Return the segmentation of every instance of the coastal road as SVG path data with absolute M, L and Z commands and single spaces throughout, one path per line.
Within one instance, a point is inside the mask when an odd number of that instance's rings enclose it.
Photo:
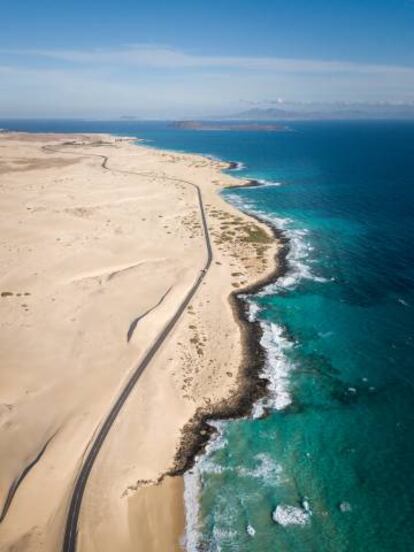
M 164 179 L 179 182 L 192 186 L 196 190 L 201 220 L 203 228 L 207 255 L 205 264 L 192 286 L 167 324 L 153 343 L 130 377 L 118 398 L 107 415 L 91 445 L 77 478 L 73 491 L 67 516 L 62 552 L 76 552 L 78 523 L 82 501 L 88 479 L 95 461 L 104 442 L 116 418 L 140 377 L 172 330 L 197 291 L 205 277 L 213 259 L 213 254 L 201 190 L 196 184 L 177 178 L 162 177 Z M 100 157 L 102 161 L 102 166 L 105 170 L 141 176 L 145 173 L 112 169 L 107 166 L 109 160 L 107 156 L 96 154 L 86 154 L 89 156 Z M 50 146 L 44 146 L 44 151 L 75 154 L 75 152 L 66 151 Z

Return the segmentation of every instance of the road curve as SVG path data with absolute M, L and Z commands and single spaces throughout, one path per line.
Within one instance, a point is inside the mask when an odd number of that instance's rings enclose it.
M 162 179 L 181 182 L 191 186 L 196 190 L 205 240 L 207 256 L 205 264 L 199 275 L 189 291 L 168 323 L 161 332 L 134 371 L 105 419 L 92 444 L 81 468 L 76 481 L 71 499 L 67 516 L 62 552 L 76 552 L 78 523 L 82 501 L 88 478 L 98 454 L 117 416 L 140 377 L 174 327 L 200 286 L 206 275 L 213 259 L 213 254 L 201 190 L 196 184 L 181 179 L 163 176 Z M 102 167 L 107 170 L 140 176 L 142 173 L 107 168 L 108 156 L 96 154 L 81 154 L 102 158 Z M 45 151 L 74 154 L 74 152 L 63 151 L 52 146 L 43 146 Z

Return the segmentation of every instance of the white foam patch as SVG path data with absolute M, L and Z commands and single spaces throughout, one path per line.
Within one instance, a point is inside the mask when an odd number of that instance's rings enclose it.
M 291 404 L 292 400 L 289 390 L 289 374 L 295 368 L 287 356 L 286 351 L 292 348 L 294 344 L 285 337 L 281 326 L 268 322 L 261 322 L 263 334 L 260 342 L 265 352 L 265 360 L 264 367 L 259 377 L 268 380 L 267 395 L 256 403 L 253 410 L 253 417 L 259 417 L 263 415 L 264 409 L 268 408 L 272 408 L 276 410 L 282 410 Z
M 197 457 L 193 468 L 188 471 L 184 474 L 184 495 L 186 522 L 184 544 L 186 552 L 197 552 L 200 539 L 200 510 L 199 501 L 202 485 L 202 473 L 221 473 L 225 469 L 214 463 L 211 459 L 215 451 L 224 448 L 227 444 L 227 440 L 223 437 L 224 421 L 211 421 L 210 425 L 216 428 L 215 436 L 211 438 L 206 447 L 204 455 Z
M 238 208 L 243 211 L 252 214 L 267 223 L 278 229 L 283 231 L 289 242 L 289 251 L 286 258 L 288 265 L 286 273 L 282 276 L 278 278 L 276 282 L 265 287 L 258 295 L 263 295 L 274 294 L 283 289 L 293 289 L 303 280 L 310 280 L 322 283 L 328 282 L 327 279 L 314 274 L 309 266 L 309 255 L 314 249 L 307 239 L 309 232 L 307 229 L 292 228 L 293 223 L 292 219 L 273 216 L 258 209 L 253 202 L 234 194 L 227 194 L 227 198 Z
M 253 417 L 261 416 L 266 408 L 281 410 L 289 406 L 292 400 L 289 390 L 289 376 L 294 367 L 286 352 L 295 345 L 287 338 L 282 327 L 267 321 L 261 322 L 263 332 L 261 344 L 265 352 L 265 364 L 260 377 L 269 380 L 267 396 L 256 403 L 253 410 Z M 226 197 L 238 208 L 258 217 L 284 232 L 289 241 L 289 251 L 287 257 L 288 266 L 286 274 L 260 292 L 259 295 L 276 294 L 286 289 L 293 289 L 304 279 L 312 280 L 323 283 L 327 280 L 313 274 L 309 266 L 309 254 L 313 250 L 307 239 L 308 231 L 292 228 L 293 221 L 287 218 L 272 217 L 258 210 L 253 203 L 234 194 L 227 194 Z M 185 489 L 184 496 L 186 508 L 186 528 L 185 545 L 187 552 L 197 552 L 201 535 L 199 499 L 202 483 L 202 474 L 207 473 L 221 473 L 233 468 L 220 466 L 212 461 L 213 453 L 228 444 L 223 435 L 223 427 L 226 422 L 211 422 L 218 431 L 207 445 L 204 455 L 198 458 L 193 468 L 184 475 Z M 240 476 L 257 478 L 265 484 L 277 484 L 282 478 L 282 468 L 266 454 L 261 454 L 254 457 L 258 464 L 252 469 L 241 467 L 236 468 Z M 274 521 L 284 526 L 293 525 L 306 525 L 310 520 L 312 514 L 308 501 L 304 500 L 302 506 L 278 505 L 272 515 Z M 229 529 L 214 525 L 212 545 L 214 552 L 221 550 L 220 541 L 231 538 L 234 533 Z M 247 316 L 250 322 L 256 321 L 261 308 L 249 297 L 245 297 L 248 307 Z M 253 536 L 254 527 L 247 525 L 246 531 L 252 530 L 249 534 Z M 245 166 L 240 162 L 234 170 L 242 170 Z M 279 186 L 277 182 L 265 182 L 264 185 Z
M 200 474 L 197 468 L 195 467 L 185 473 L 184 478 L 184 498 L 185 508 L 186 526 L 184 542 L 185 550 L 188 552 L 197 552 L 200 530 L 199 523 L 200 515 L 199 498 L 201 487 Z
M 252 525 L 248 524 L 246 528 L 247 535 L 248 534 L 250 537 L 254 537 L 256 533 L 256 531 Z
M 322 283 L 328 280 L 313 274 L 309 266 L 309 255 L 313 248 L 307 239 L 309 233 L 307 229 L 296 229 L 292 228 L 293 221 L 288 218 L 280 218 L 269 215 L 259 210 L 250 202 L 234 194 L 229 194 L 231 202 L 240 209 L 251 213 L 268 223 L 284 232 L 289 241 L 289 251 L 287 255 L 287 270 L 285 274 L 259 292 L 256 296 L 274 295 L 288 289 L 294 289 L 302 280 L 311 280 Z M 284 335 L 282 327 L 273 323 L 261 322 L 263 333 L 261 343 L 266 355 L 264 368 L 260 377 L 264 378 L 269 380 L 267 397 L 258 401 L 253 407 L 253 418 L 262 417 L 266 408 L 273 408 L 280 411 L 290 405 L 292 401 L 289 391 L 289 374 L 294 367 L 286 353 L 294 344 L 287 339 Z M 257 320 L 260 309 L 259 305 L 254 303 L 254 296 L 246 298 L 248 306 L 247 318 L 250 322 Z
M 236 470 L 239 476 L 260 479 L 265 484 L 272 486 L 281 482 L 282 467 L 274 461 L 270 455 L 265 453 L 259 453 L 253 458 L 257 461 L 256 465 L 252 470 L 244 467 L 240 467 Z
M 232 547 L 234 542 L 238 535 L 238 532 L 235 528 L 239 514 L 239 509 L 230 501 L 226 495 L 217 497 L 216 507 L 213 513 L 213 523 L 211 539 L 207 547 L 208 552 L 219 552 L 225 548 Z
M 278 505 L 272 514 L 272 518 L 274 522 L 284 527 L 293 525 L 304 526 L 308 524 L 310 520 L 311 515 L 310 511 L 307 511 L 302 508 L 294 506 L 288 505 Z
M 340 511 L 344 513 L 350 512 L 352 511 L 352 507 L 350 503 L 348 502 L 341 502 L 339 506 Z
M 250 537 L 254 537 L 256 533 L 256 529 L 249 523 L 246 528 L 246 532 L 249 536 Z
M 230 193 L 226 193 L 226 199 L 230 200 L 231 203 L 240 210 L 246 212 L 250 212 L 256 215 L 256 211 L 254 209 L 254 204 L 245 199 L 244 199 L 239 196 L 234 195 Z
M 253 301 L 248 299 L 246 300 L 248 308 L 247 313 L 247 318 L 249 322 L 253 322 L 256 321 L 261 310 L 260 306 L 256 303 Z
M 284 232 L 289 241 L 289 251 L 286 258 L 288 264 L 286 273 L 278 279 L 275 283 L 271 284 L 262 290 L 259 295 L 277 294 L 280 289 L 294 289 L 302 280 L 310 280 L 322 283 L 327 282 L 327 279 L 314 274 L 308 264 L 309 260 L 309 254 L 313 249 L 306 239 L 308 232 L 307 230 L 289 229 L 287 227 L 290 221 L 286 220 L 282 222 L 284 226 L 277 226 L 285 230 Z
M 211 438 L 206 447 L 204 455 L 198 460 L 197 465 L 200 472 L 205 473 L 214 473 L 219 474 L 224 472 L 226 468 L 214 462 L 212 458 L 215 452 L 226 447 L 228 443 L 223 434 L 224 430 L 224 421 L 210 421 L 209 425 L 215 428 L 216 432 L 213 438 Z
M 262 187 L 268 188 L 271 187 L 279 187 L 283 184 L 281 182 L 275 181 L 271 181 L 264 179 L 253 179 L 254 182 L 258 182 L 261 186 Z
M 265 351 L 265 365 L 260 377 L 265 378 L 269 381 L 267 396 L 255 404 L 253 415 L 260 415 L 266 407 L 280 410 L 286 408 L 292 401 L 289 391 L 289 373 L 294 367 L 288 359 L 285 352 L 295 345 L 284 335 L 282 327 L 270 322 L 262 322 L 263 333 L 261 343 Z M 206 447 L 204 455 L 198 457 L 193 468 L 184 475 L 185 488 L 184 496 L 186 509 L 186 528 L 185 545 L 187 552 L 197 552 L 201 534 L 200 519 L 199 497 L 201 492 L 203 475 L 208 474 L 218 474 L 235 469 L 230 467 L 225 467 L 214 462 L 214 453 L 228 445 L 224 433 L 225 421 L 213 421 L 209 424 L 216 428 L 216 433 Z M 254 467 L 249 469 L 242 466 L 235 468 L 239 476 L 255 478 L 265 485 L 276 485 L 282 482 L 282 467 L 274 461 L 270 455 L 265 453 L 261 453 L 254 457 L 255 463 Z M 215 552 L 220 549 L 220 544 L 225 540 L 224 529 L 214 528 Z M 283 515 L 289 514 L 282 509 L 280 515 L 283 522 Z M 305 517 L 311 514 L 303 510 Z M 227 505 L 226 516 L 230 513 Z M 253 308 L 252 316 L 256 315 Z
M 242 162 L 240 162 L 236 161 L 238 162 L 233 162 L 235 165 L 230 169 L 233 171 L 240 171 L 246 168 L 246 165 Z
M 237 531 L 235 530 L 228 529 L 215 526 L 213 528 L 213 537 L 216 542 L 218 542 L 223 540 L 232 539 L 237 536 Z

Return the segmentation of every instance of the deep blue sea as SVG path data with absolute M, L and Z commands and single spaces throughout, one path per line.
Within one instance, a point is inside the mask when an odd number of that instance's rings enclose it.
M 225 191 L 222 195 L 239 207 L 255 213 L 283 229 L 289 240 L 288 267 L 285 275 L 254 296 L 246 298 L 251 318 L 259 320 L 263 328 L 262 343 L 266 350 L 265 374 L 270 380 L 269 398 L 254 407 L 254 418 L 217 423 L 217 435 L 186 479 L 186 497 L 188 508 L 187 549 L 215 552 L 344 552 L 414 552 L 414 212 L 414 122 L 293 122 L 289 132 L 273 133 L 246 132 L 182 131 L 169 128 L 165 123 L 21 122 L 0 121 L 0 127 L 29 130 L 100 131 L 141 136 L 154 146 L 213 155 L 223 159 L 243 162 L 243 169 L 232 174 L 265 180 L 264 186 Z M 264 406 L 271 407 L 268 417 L 260 417 Z

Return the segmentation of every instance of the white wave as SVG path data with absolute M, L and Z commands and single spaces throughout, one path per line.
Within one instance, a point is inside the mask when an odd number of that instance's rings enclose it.
M 253 419 L 258 419 L 263 417 L 265 413 L 265 407 L 263 402 L 262 400 L 255 403 L 254 404 L 252 409 L 252 413 L 251 415 Z
M 200 532 L 199 523 L 200 516 L 199 497 L 201 488 L 200 473 L 196 467 L 194 467 L 185 473 L 184 478 L 184 497 L 185 509 L 186 525 L 184 542 L 185 550 L 188 552 L 197 552 Z
M 259 400 L 254 406 L 253 417 L 260 417 L 266 408 L 281 410 L 289 406 L 292 400 L 289 390 L 289 376 L 294 367 L 286 352 L 295 345 L 287 338 L 282 327 L 267 321 L 261 322 L 263 333 L 260 343 L 265 352 L 265 363 L 260 377 L 269 380 L 268 392 L 265 398 Z M 293 221 L 287 218 L 271 217 L 265 213 L 258 211 L 252 203 L 234 194 L 227 194 L 227 198 L 239 209 L 255 215 L 284 232 L 289 241 L 289 251 L 287 257 L 287 270 L 284 275 L 261 291 L 258 295 L 276 294 L 285 289 L 291 289 L 297 286 L 299 282 L 305 279 L 323 282 L 327 280 L 312 273 L 309 264 L 309 257 L 312 247 L 308 242 L 308 230 L 292 228 Z M 223 434 L 223 427 L 227 422 L 211 422 L 218 432 L 207 445 L 204 455 L 197 459 L 194 468 L 185 474 L 186 535 L 185 542 L 187 552 L 196 552 L 200 538 L 199 498 L 203 474 L 212 473 L 218 474 L 234 468 L 221 466 L 213 461 L 213 453 L 227 444 Z M 236 468 L 239 476 L 258 478 L 266 484 L 280 483 L 283 469 L 267 455 L 263 454 L 255 457 L 258 463 L 253 469 L 240 467 Z M 312 513 L 308 502 L 305 498 L 301 507 L 280 504 L 273 513 L 273 520 L 282 525 L 304 525 L 308 523 Z M 260 308 L 248 295 L 246 299 L 248 306 L 247 316 L 250 321 L 257 321 Z M 229 536 L 229 530 L 215 527 L 213 530 L 215 543 L 215 552 L 221 549 L 219 542 L 224 538 Z M 240 163 L 235 170 L 240 170 L 245 167 Z M 268 185 L 280 185 L 277 183 L 268 183 Z
M 235 166 L 230 169 L 233 171 L 240 171 L 246 168 L 246 166 L 243 162 L 235 161 L 233 162 Z
M 262 290 L 259 295 L 275 294 L 282 289 L 294 289 L 302 280 L 310 280 L 321 283 L 326 283 L 328 279 L 315 275 L 312 271 L 309 265 L 309 254 L 313 249 L 305 237 L 310 233 L 305 229 L 301 230 L 288 228 L 289 221 L 286 219 L 284 223 L 285 228 L 279 224 L 278 227 L 283 229 L 285 235 L 288 239 L 289 243 L 289 250 L 286 258 L 287 262 L 287 269 L 285 274 L 277 279 L 277 281 L 271 284 Z
M 226 193 L 226 199 L 230 200 L 231 204 L 233 205 L 240 210 L 244 212 L 251 213 L 255 214 L 254 207 L 253 203 L 241 197 L 234 194 L 234 195 L 230 193 Z
M 216 502 L 216 506 L 212 515 L 212 531 L 208 546 L 208 552 L 220 552 L 224 547 L 232 549 L 233 544 L 238 535 L 238 531 L 235 528 L 237 524 L 237 520 L 239 515 L 239 510 L 235 503 L 231 501 L 231 497 L 218 495 Z
M 209 544 L 208 548 L 208 552 L 223 552 L 223 546 L 228 546 L 232 544 L 237 536 L 237 531 L 229 529 L 221 528 L 214 526 L 212 530 L 212 538 Z
M 264 179 L 257 179 L 256 182 L 261 183 L 259 184 L 263 187 L 279 187 L 283 184 L 281 182 L 275 181 L 271 181 Z
M 250 477 L 260 479 L 264 483 L 270 485 L 280 484 L 281 481 L 282 467 L 273 460 L 269 454 L 263 453 L 258 453 L 254 458 L 258 463 L 254 468 L 250 469 L 243 467 L 238 467 L 236 470 L 238 475 L 244 477 Z
M 261 340 L 261 344 L 265 352 L 265 360 L 264 367 L 259 377 L 269 381 L 267 388 L 268 394 L 255 405 L 254 417 L 256 417 L 266 408 L 272 408 L 278 410 L 282 410 L 291 404 L 292 400 L 289 391 L 289 375 L 294 366 L 289 360 L 286 354 L 287 350 L 293 347 L 294 344 L 285 337 L 283 332 L 283 328 L 273 323 L 261 322 L 263 333 Z
M 257 464 L 251 469 L 240 466 L 236 468 L 226 467 L 214 462 L 214 453 L 228 445 L 227 441 L 224 435 L 225 421 L 213 421 L 209 424 L 216 428 L 216 432 L 207 445 L 204 454 L 196 459 L 195 466 L 184 475 L 185 490 L 184 495 L 186 514 L 186 530 L 184 543 L 187 552 L 196 552 L 200 541 L 200 517 L 199 498 L 202 486 L 202 482 L 204 474 L 218 474 L 235 469 L 239 476 L 256 478 L 266 485 L 281 484 L 282 467 L 273 460 L 270 455 L 263 453 L 257 454 L 254 458 Z M 261 376 L 269 380 L 269 391 L 268 396 L 260 401 L 256 407 L 282 409 L 291 404 L 291 398 L 288 391 L 288 374 L 292 368 L 284 352 L 293 345 L 283 334 L 282 328 L 272 323 L 263 323 L 262 345 L 265 349 L 266 355 L 265 367 Z M 225 535 L 218 529 L 214 529 L 215 552 L 220 549 L 220 545 Z
M 277 279 L 277 281 L 264 288 L 258 295 L 262 295 L 275 294 L 282 289 L 293 289 L 303 280 L 310 280 L 322 283 L 328 282 L 328 280 L 313 273 L 309 265 L 309 255 L 314 249 L 307 238 L 310 232 L 306 228 L 300 229 L 292 227 L 294 221 L 287 217 L 284 218 L 271 215 L 257 208 L 253 202 L 234 194 L 229 193 L 226 197 L 238 208 L 243 211 L 252 214 L 277 229 L 282 230 L 289 243 L 289 250 L 286 258 L 288 267 L 285 274 Z
M 235 530 L 228 529 L 215 526 L 213 528 L 213 536 L 216 541 L 218 541 L 228 539 L 232 539 L 237 536 L 237 531 Z
M 226 422 L 218 420 L 210 420 L 208 423 L 209 426 L 214 427 L 216 431 L 212 439 L 211 438 L 205 449 L 206 450 L 206 454 L 210 454 L 215 451 L 225 448 L 228 444 L 227 440 L 224 436 L 224 430 Z
M 246 299 L 246 300 L 248 307 L 247 314 L 247 318 L 249 322 L 253 322 L 257 320 L 257 317 L 261 310 L 261 308 L 257 303 L 252 300 Z
M 211 438 L 206 447 L 204 455 L 200 458 L 197 465 L 200 472 L 205 473 L 215 473 L 217 474 L 225 472 L 226 468 L 214 462 L 212 458 L 215 452 L 226 447 L 228 443 L 223 434 L 225 421 L 210 421 L 209 425 L 215 428 L 216 432 L 213 438 Z
M 310 512 L 298 507 L 289 505 L 278 505 L 272 514 L 272 518 L 275 522 L 283 526 L 298 525 L 303 526 L 307 524 L 310 520 Z
M 213 456 L 214 452 L 226 446 L 227 442 L 223 434 L 225 421 L 212 421 L 208 424 L 216 429 L 216 433 L 209 441 L 205 449 L 204 454 L 196 458 L 194 466 L 184 474 L 184 496 L 186 523 L 184 543 L 186 552 L 197 552 L 200 538 L 200 513 L 199 500 L 202 484 L 202 473 L 221 473 L 225 469 L 212 461 L 211 456 Z

